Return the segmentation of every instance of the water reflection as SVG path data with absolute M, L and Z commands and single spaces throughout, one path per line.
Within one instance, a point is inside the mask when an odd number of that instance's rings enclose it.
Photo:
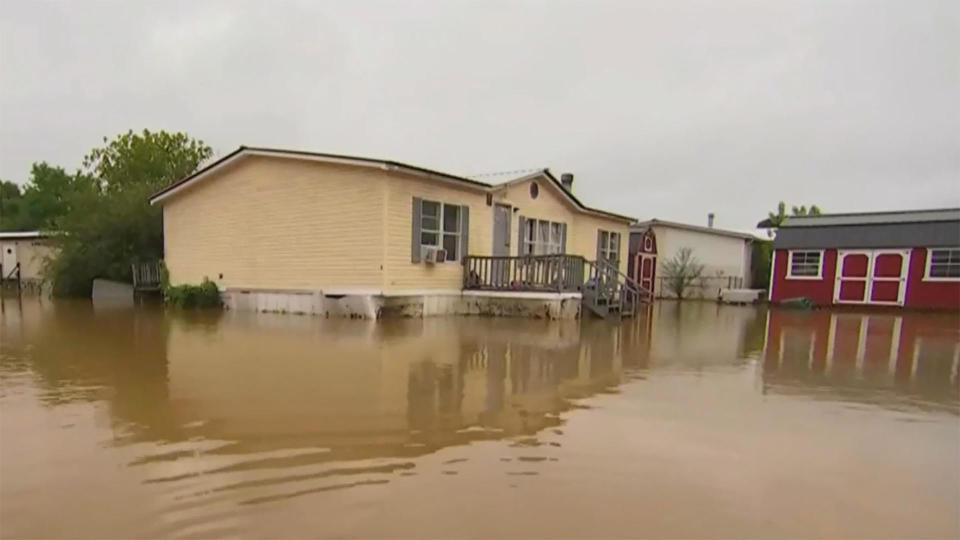
M 7 298 L 0 321 L 0 386 L 3 470 L 1 516 L 4 536 L 237 536 L 252 508 L 284 506 L 324 493 L 351 493 L 424 476 L 452 479 L 483 458 L 482 473 L 501 480 L 487 484 L 511 489 L 525 479 L 543 480 L 549 466 L 568 475 L 602 466 L 613 445 L 631 444 L 628 451 L 657 458 L 631 460 L 633 470 L 670 460 L 686 433 L 696 441 L 686 455 L 720 457 L 698 441 L 749 438 L 775 427 L 753 416 L 763 429 L 747 430 L 743 395 L 762 402 L 761 392 L 809 402 L 811 398 L 869 403 L 888 409 L 944 410 L 957 414 L 958 316 L 774 311 L 700 303 L 659 302 L 635 319 L 619 324 L 591 319 L 567 322 L 476 318 L 448 318 L 370 322 L 245 313 L 170 313 L 152 305 L 96 311 L 85 302 L 20 301 Z M 62 516 L 60 530 L 42 516 L 82 502 L 90 506 Z M 595 412 L 575 436 L 569 432 L 570 416 Z M 126 521 L 102 518 L 102 508 L 122 508 Z M 430 457 L 459 449 L 465 453 L 436 463 Z M 449 494 L 428 484 L 416 496 Z M 601 451 L 584 452 L 585 440 L 602 445 Z M 638 484 L 622 483 L 624 501 Z M 645 426 L 648 432 L 629 434 L 630 426 Z M 629 418 L 629 427 L 615 427 L 617 418 Z M 620 414 L 602 414 L 616 402 Z M 497 441 L 494 455 L 481 450 Z M 718 433 L 699 431 L 719 424 Z M 89 497 L 89 485 L 102 487 Z
M 849 312 L 772 310 L 769 315 L 762 378 L 764 390 L 783 393 L 805 392 L 819 397 L 876 403 L 894 407 L 906 406 L 939 407 L 956 411 L 958 395 L 958 360 L 960 356 L 960 318 L 955 314 L 933 313 L 855 313 Z

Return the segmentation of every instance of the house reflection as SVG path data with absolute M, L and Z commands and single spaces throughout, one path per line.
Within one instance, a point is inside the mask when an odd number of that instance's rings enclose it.
M 811 392 L 873 402 L 887 401 L 892 404 L 911 402 L 918 404 L 955 403 L 958 396 L 958 360 L 960 356 L 960 316 L 952 314 L 912 313 L 874 313 L 866 314 L 838 311 L 802 311 L 770 310 L 762 376 L 765 390 L 780 392 Z M 892 392 L 862 392 L 863 389 L 889 388 Z
M 521 321 L 501 319 L 435 319 L 383 321 L 372 323 L 234 313 L 209 333 L 191 324 L 171 323 L 167 343 L 169 405 L 180 425 L 195 426 L 191 434 L 219 440 L 256 441 L 256 447 L 320 446 L 345 455 L 405 455 L 471 440 L 529 434 L 559 423 L 558 413 L 571 407 L 569 398 L 587 396 L 619 383 L 622 360 L 624 327 L 604 321 Z

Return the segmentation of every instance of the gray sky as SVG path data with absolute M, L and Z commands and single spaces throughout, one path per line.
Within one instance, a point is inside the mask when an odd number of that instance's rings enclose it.
M 656 217 L 704 224 L 708 211 L 716 211 L 718 227 L 750 228 L 783 198 L 788 204 L 817 203 L 828 212 L 960 205 L 960 2 L 890 1 L 542 2 L 107 2 L 0 1 L 0 178 L 23 182 L 33 161 L 45 160 L 72 170 L 100 139 L 133 128 L 180 130 L 207 141 L 220 156 L 243 144 L 382 157 L 460 174 L 542 167 L 576 173 L 575 192 L 588 204 L 644 219 Z

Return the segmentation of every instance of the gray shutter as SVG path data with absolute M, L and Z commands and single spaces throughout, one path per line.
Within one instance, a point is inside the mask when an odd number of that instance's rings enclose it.
M 597 234 L 597 239 L 596 246 L 597 244 L 596 253 L 596 261 L 602 260 L 602 248 L 601 250 L 602 242 L 602 231 L 598 229 Z
M 567 252 L 566 246 L 567 244 L 567 223 L 561 223 L 561 253 L 566 254 Z
M 461 232 L 460 251 L 459 255 L 462 262 L 469 253 L 469 206 L 464 205 L 460 207 L 460 230 Z
M 525 228 L 526 218 L 523 216 L 519 216 L 518 221 L 518 237 L 517 252 L 517 256 L 521 256 L 524 255 Z
M 421 260 L 421 205 L 422 199 L 417 197 L 413 197 L 412 218 L 412 242 L 411 261 L 418 264 Z

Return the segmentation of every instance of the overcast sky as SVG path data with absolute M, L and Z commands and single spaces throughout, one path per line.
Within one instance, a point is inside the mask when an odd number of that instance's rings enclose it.
M 716 212 L 718 227 L 750 228 L 783 198 L 789 204 L 816 203 L 830 212 L 960 205 L 960 2 L 894 1 L 614 2 L 268 2 L 0 1 L 0 178 L 23 182 L 33 161 L 45 160 L 72 170 L 102 137 L 144 128 L 185 131 L 208 142 L 219 156 L 245 144 L 386 158 L 460 174 L 544 167 L 576 173 L 575 192 L 590 205 L 639 217 L 705 223 L 707 212 Z

